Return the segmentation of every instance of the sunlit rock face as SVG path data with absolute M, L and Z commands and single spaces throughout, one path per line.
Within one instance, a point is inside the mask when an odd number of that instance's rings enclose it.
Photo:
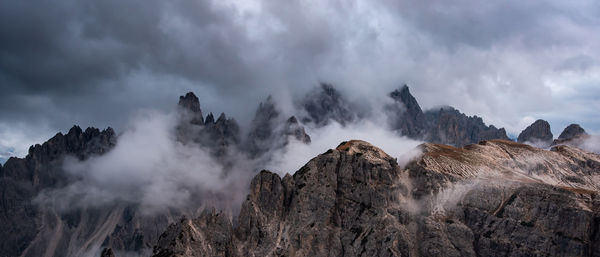
M 363 141 L 348 141 L 314 158 L 294 174 L 282 177 L 268 171 L 262 171 L 253 179 L 248 196 L 242 207 L 235 226 L 221 212 L 205 211 L 199 218 L 182 220 L 172 225 L 162 234 L 154 251 L 155 256 L 508 256 L 597 256 L 600 242 L 598 217 L 600 210 L 597 193 L 600 188 L 600 156 L 567 146 L 555 147 L 549 151 L 522 144 L 501 140 L 494 140 L 459 148 L 444 145 L 424 144 L 419 147 L 423 154 L 401 168 L 394 159 L 378 148 Z

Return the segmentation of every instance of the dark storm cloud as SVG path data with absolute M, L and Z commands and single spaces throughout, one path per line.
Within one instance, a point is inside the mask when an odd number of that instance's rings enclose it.
M 583 43 L 576 38 L 564 37 L 571 32 L 559 28 L 560 23 L 572 23 L 582 27 L 594 28 L 600 24 L 600 4 L 596 1 L 520 1 L 516 0 L 502 1 L 486 1 L 462 0 L 449 2 L 441 0 L 425 1 L 394 1 L 395 10 L 402 14 L 405 18 L 418 28 L 432 36 L 440 43 L 452 48 L 462 44 L 485 48 L 511 43 L 512 40 L 517 40 L 528 47 L 539 47 L 553 45 L 566 45 Z
M 575 89 L 585 96 L 598 94 L 588 85 L 598 85 L 600 40 L 597 32 L 600 9 L 594 1 L 481 1 L 462 0 L 451 3 L 444 1 L 384 1 L 374 2 L 352 1 L 174 1 L 142 0 L 116 1 L 37 0 L 33 1 L 9 1 L 0 7 L 0 142 L 4 153 L 13 148 L 22 154 L 28 144 L 42 141 L 59 130 L 66 131 L 73 123 L 85 126 L 121 126 L 139 108 L 169 109 L 174 107 L 178 95 L 193 89 L 199 96 L 204 110 L 216 112 L 224 111 L 244 123 L 250 119 L 257 102 L 272 93 L 287 102 L 324 80 L 334 83 L 353 99 L 373 101 L 403 83 L 412 85 L 411 89 L 425 108 L 449 104 L 516 133 L 535 118 L 547 116 L 560 123 L 568 113 L 560 111 L 577 109 L 583 126 L 599 117 L 590 114 L 589 100 L 579 102 L 563 92 Z

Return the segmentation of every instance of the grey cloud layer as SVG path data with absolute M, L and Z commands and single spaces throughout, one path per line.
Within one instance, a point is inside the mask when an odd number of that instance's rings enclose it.
M 550 119 L 556 134 L 569 122 L 578 122 L 590 130 L 600 130 L 596 100 L 600 95 L 599 37 L 598 32 L 600 8 L 595 1 L 458 1 L 451 4 L 446 1 L 384 1 L 374 2 L 352 1 L 160 1 L 156 0 L 108 1 L 66 1 L 38 0 L 6 2 L 0 9 L 0 126 L 3 143 L 10 137 L 47 137 L 76 123 L 85 126 L 122 126 L 134 110 L 141 108 L 169 109 L 174 107 L 177 96 L 189 90 L 197 91 L 204 109 L 215 112 L 224 111 L 244 123 L 248 121 L 258 101 L 271 93 L 287 99 L 304 92 L 320 81 L 332 82 L 357 101 L 375 101 L 402 83 L 409 83 L 416 96 L 425 108 L 450 104 L 467 113 L 482 116 L 486 122 L 505 127 L 514 134 L 536 118 Z M 1 145 L 0 150 L 12 147 L 21 153 L 29 142 L 18 145 Z M 39 128 L 20 132 L 18 125 Z

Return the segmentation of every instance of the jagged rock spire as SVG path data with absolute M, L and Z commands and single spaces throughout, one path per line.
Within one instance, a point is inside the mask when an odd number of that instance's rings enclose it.
M 388 95 L 394 100 L 394 104 L 388 105 L 386 109 L 390 118 L 392 129 L 399 131 L 403 135 L 413 138 L 421 138 L 426 131 L 427 126 L 425 117 L 422 110 L 417 101 L 411 94 L 407 85 L 403 85 L 400 89 L 396 89 Z
M 205 124 L 210 124 L 214 123 L 214 117 L 212 113 L 213 112 L 209 113 L 206 117 Z
M 306 132 L 303 126 L 300 124 L 295 116 L 291 116 L 286 122 L 285 131 L 284 130 L 285 135 L 289 136 L 293 136 L 295 139 L 299 141 L 307 144 L 311 142 L 311 138 L 310 137 Z
M 295 139 L 304 143 L 310 143 L 310 138 L 306 133 L 303 126 L 299 123 L 295 116 L 290 117 L 287 121 L 280 118 L 281 115 L 276 103 L 270 95 L 265 101 L 260 103 L 257 109 L 244 145 L 244 148 L 252 158 L 258 157 L 269 151 L 283 147 L 289 143 L 289 136 L 293 136 Z
M 204 123 L 203 118 L 202 112 L 200 106 L 199 100 L 197 96 L 192 92 L 188 92 L 185 96 L 180 96 L 178 106 L 182 109 L 186 111 L 187 111 L 190 116 L 190 121 L 192 124 L 201 125 Z

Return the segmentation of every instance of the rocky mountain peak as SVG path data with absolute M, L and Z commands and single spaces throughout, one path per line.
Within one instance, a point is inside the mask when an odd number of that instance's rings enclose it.
M 209 113 L 206 117 L 205 122 L 205 124 L 213 124 L 215 123 L 214 119 L 214 115 L 211 113 L 213 112 Z
M 101 131 L 95 128 L 88 128 L 84 131 L 78 126 L 73 126 L 66 134 L 58 133 L 43 144 L 37 144 L 30 147 L 28 155 L 24 158 L 10 157 L 1 170 L 0 183 L 2 190 L 2 201 L 0 201 L 0 208 L 4 214 L 0 219 L 0 230 L 4 232 L 0 241 L 0 256 L 43 256 L 49 241 L 58 242 L 63 247 L 53 248 L 55 252 L 47 252 L 47 256 L 66 256 L 70 237 L 58 230 L 59 239 L 54 233 L 48 233 L 69 218 L 59 219 L 55 212 L 44 208 L 34 203 L 34 199 L 40 192 L 63 186 L 69 181 L 69 177 L 62 169 L 63 162 L 66 156 L 84 159 L 107 152 L 114 147 L 117 137 L 111 127 Z M 53 224 L 46 223 L 47 219 L 51 219 Z
M 526 142 L 539 143 L 542 148 L 551 144 L 553 139 L 553 135 L 550 128 L 550 124 L 546 121 L 541 119 L 538 119 L 519 134 L 517 141 L 521 143 Z
M 421 138 L 425 134 L 427 125 L 425 117 L 416 99 L 411 94 L 407 85 L 403 85 L 400 89 L 396 89 L 388 95 L 394 100 L 394 104 L 386 106 L 386 110 L 391 122 L 392 129 L 399 131 L 403 135 L 413 138 Z
M 391 157 L 381 149 L 365 141 L 359 140 L 351 140 L 349 141 L 343 142 L 335 149 L 341 152 L 351 155 L 358 155 L 364 158 L 368 161 L 372 163 L 384 163 L 389 162 L 394 159 Z
M 192 92 L 187 92 L 184 96 L 180 96 L 179 99 L 178 106 L 180 106 L 187 110 L 191 111 L 192 112 L 199 112 L 201 111 L 198 97 Z
M 276 104 L 272 97 L 273 96 L 268 96 L 266 100 L 265 101 L 260 103 L 255 115 L 253 122 L 259 124 L 259 123 L 263 123 L 271 121 L 275 119 L 279 116 L 279 112 L 276 107 Z
M 260 103 L 251 124 L 246 143 L 244 145 L 245 149 L 249 154 L 253 158 L 260 156 L 268 151 L 281 148 L 289 143 L 288 136 L 293 136 L 295 139 L 304 143 L 310 143 L 310 138 L 306 133 L 303 127 L 294 116 L 290 117 L 287 121 L 280 118 L 280 112 L 273 98 L 270 95 L 265 101 Z
M 291 116 L 286 122 L 285 126 L 284 133 L 287 136 L 292 136 L 297 140 L 304 143 L 308 143 L 307 144 L 311 142 L 311 138 L 310 137 L 306 132 L 303 126 L 300 124 L 295 116 Z
M 600 237 L 594 232 L 598 225 L 599 203 L 595 198 L 600 184 L 589 179 L 599 174 L 600 156 L 564 146 L 549 151 L 505 140 L 491 140 L 461 148 L 444 145 L 425 144 L 420 147 L 425 152 L 403 170 L 382 150 L 364 141 L 351 140 L 314 158 L 292 175 L 287 174 L 282 178 L 277 174 L 262 170 L 251 182 L 248 196 L 242 206 L 236 227 L 214 211 L 204 212 L 198 218 L 173 224 L 163 235 L 154 251 L 155 257 L 180 256 L 455 256 L 592 256 L 600 241 Z M 532 160 L 547 160 L 533 165 Z
M 321 83 L 319 87 L 315 89 L 305 96 L 302 105 L 308 116 L 302 119 L 304 123 L 312 122 L 318 126 L 323 126 L 328 124 L 332 120 L 344 125 L 348 124 L 356 119 L 356 115 L 350 108 L 346 100 L 331 84 Z
M 400 87 L 400 88 L 393 91 L 389 94 L 391 98 L 395 100 L 396 101 L 403 103 L 407 106 L 407 109 L 413 109 L 416 111 L 422 112 L 422 111 L 417 101 L 414 97 L 410 92 L 408 85 L 404 84 L 404 85 Z
M 92 154 L 101 154 L 113 147 L 116 142 L 116 135 L 113 129 L 109 127 L 102 131 L 96 128 L 87 128 L 84 132 L 79 126 L 75 125 L 66 134 L 58 133 L 46 142 L 41 145 L 37 144 L 30 147 L 27 158 L 35 158 L 42 161 L 47 161 L 64 154 L 70 154 L 82 159 Z
M 428 122 L 429 130 L 424 138 L 428 142 L 447 144 L 457 146 L 464 146 L 470 144 L 474 144 L 484 140 L 497 139 L 502 139 L 509 140 L 503 128 L 499 129 L 492 125 L 487 126 L 479 116 L 468 116 L 454 108 L 448 106 L 433 110 L 425 111 L 425 116 Z
M 179 99 L 178 105 L 180 109 L 184 110 L 189 117 L 188 117 L 191 123 L 197 125 L 202 125 L 204 121 L 203 120 L 203 115 L 200 106 L 199 100 L 197 96 L 192 92 L 187 92 L 184 96 L 180 96 Z
M 280 114 L 274 101 L 270 95 L 265 101 L 260 103 L 255 113 L 255 115 L 251 123 L 249 133 L 248 131 L 247 140 L 245 147 L 251 157 L 256 157 L 261 155 L 270 150 L 275 145 L 280 143 L 273 141 L 282 140 L 281 138 L 275 138 L 278 120 Z
M 227 117 L 226 117 L 225 113 L 222 112 L 219 116 L 216 122 L 214 123 L 225 123 L 223 122 L 227 121 Z
M 578 124 L 571 124 L 565 128 L 559 136 L 558 139 L 563 140 L 570 139 L 579 136 L 583 135 L 587 135 L 586 131 Z
M 299 124 L 299 123 L 296 117 L 295 116 L 291 116 L 287 121 L 288 124 Z

